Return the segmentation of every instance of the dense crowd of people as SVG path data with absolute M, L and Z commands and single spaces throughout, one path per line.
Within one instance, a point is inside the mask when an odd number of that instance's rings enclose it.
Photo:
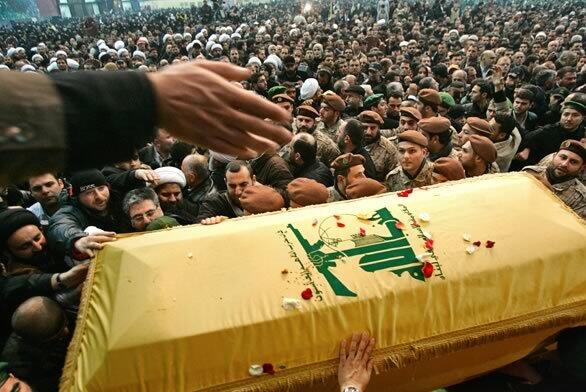
M 56 391 L 89 260 L 119 233 L 150 231 L 178 225 L 213 225 L 235 217 L 395 192 L 483 175 L 520 171 L 532 174 L 582 219 L 586 218 L 586 139 L 584 128 L 586 97 L 585 9 L 581 1 L 485 3 L 468 6 L 450 0 L 430 2 L 408 1 L 391 2 L 388 17 L 382 20 L 375 1 L 314 2 L 311 8 L 281 0 L 272 3 L 233 6 L 220 16 L 208 6 L 56 21 L 16 22 L 0 28 L 0 72 L 28 72 L 55 75 L 83 71 L 155 73 L 177 63 L 205 60 L 230 63 L 250 69 L 250 78 L 232 85 L 279 105 L 292 115 L 286 126 L 292 134 L 292 141 L 252 158 L 225 154 L 181 141 L 162 127 L 155 129 L 150 144 L 134 146 L 133 155 L 107 165 L 62 173 L 45 172 L 0 189 L 0 246 L 4 280 L 2 284 L 0 355 L 10 373 L 38 391 Z M 541 375 L 524 364 L 517 364 L 515 373 L 530 383 L 541 384 Z M 19 127 L 7 127 L 0 140 L 27 138 Z M 585 383 L 583 369 L 574 367 L 567 376 Z M 238 111 L 231 111 L 228 121 L 237 124 L 241 119 Z M 559 344 L 571 354 L 575 345 Z M 212 99 L 203 85 L 202 98 Z

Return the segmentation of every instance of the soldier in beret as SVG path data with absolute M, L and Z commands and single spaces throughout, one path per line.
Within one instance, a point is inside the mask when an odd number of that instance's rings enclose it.
M 329 195 L 328 202 L 334 202 L 348 199 L 346 192 L 346 188 L 356 181 L 365 178 L 364 157 L 350 153 L 342 154 L 333 162 L 331 166 L 334 171 L 335 183 L 333 186 L 328 188 Z
M 555 194 L 569 207 L 573 209 L 576 213 L 584 219 L 586 219 L 586 187 L 580 179 L 586 169 L 586 147 L 582 142 L 571 140 L 565 140 L 561 145 L 558 151 L 554 156 L 548 166 L 527 166 L 523 170 L 533 175 L 549 188 Z
M 346 187 L 346 194 L 349 199 L 358 199 L 358 198 L 371 196 L 379 194 L 386 192 L 386 187 L 379 182 L 373 179 L 369 178 L 362 178 L 354 180 L 352 184 Z
M 398 134 L 399 166 L 390 172 L 385 180 L 385 185 L 389 191 L 400 191 L 409 188 L 416 188 L 433 184 L 432 175 L 432 165 L 427 159 L 428 152 L 427 148 L 428 144 L 428 139 L 418 131 L 408 130 Z
M 421 89 L 418 94 L 418 99 L 417 108 L 421 114 L 422 118 L 426 118 L 438 116 L 438 109 L 442 102 L 441 98 L 437 90 L 430 89 Z
M 398 165 L 398 151 L 394 144 L 380 134 L 380 127 L 382 124 L 382 119 L 376 112 L 367 110 L 361 113 L 357 118 L 362 124 L 365 134 L 365 148 L 372 158 L 375 168 L 375 174 L 374 178 L 378 181 L 384 181 L 388 173 Z
M 346 108 L 344 112 L 345 117 L 356 117 L 363 109 L 363 102 L 366 92 L 362 86 L 358 85 L 350 85 L 346 90 Z
M 446 117 L 436 117 L 425 118 L 418 122 L 419 129 L 428 140 L 429 161 L 435 162 L 438 158 L 447 157 L 457 159 L 456 151 L 453 149 L 451 124 Z
M 340 155 L 340 151 L 333 140 L 321 131 L 316 130 L 316 120 L 319 116 L 319 114 L 312 106 L 301 105 L 297 110 L 297 115 L 295 121 L 295 133 L 301 132 L 305 132 L 313 135 L 317 143 L 317 156 L 319 160 L 329 167 L 335 158 Z M 286 156 L 285 152 L 284 159 L 289 160 Z
M 477 117 L 468 117 L 458 136 L 460 146 L 462 146 L 469 140 L 469 136 L 475 134 L 489 138 L 493 135 L 493 130 L 488 121 Z
M 486 137 L 477 135 L 471 135 L 466 143 L 462 146 L 462 150 L 458 154 L 458 158 L 465 170 L 467 177 L 472 177 L 490 173 L 492 172 L 492 164 L 496 161 L 497 155 L 496 149 L 491 140 Z
M 277 94 L 271 97 L 272 102 L 285 109 L 288 113 L 292 115 L 294 106 L 294 100 L 288 95 L 284 93 L 280 93 L 282 94 Z
M 322 132 L 328 136 L 334 141 L 337 140 L 339 130 L 346 122 L 340 118 L 346 107 L 344 100 L 338 95 L 330 91 L 326 91 L 322 96 L 321 108 L 319 112 L 321 121 L 317 125 L 316 130 Z
M 241 205 L 246 215 L 278 211 L 285 206 L 285 201 L 282 195 L 276 190 L 271 187 L 262 184 L 257 181 L 254 185 L 246 187 L 239 199 Z
M 465 171 L 458 159 L 443 157 L 436 160 L 433 165 L 433 182 L 434 184 L 463 179 L 465 178 Z
M 388 117 L 388 107 L 387 102 L 383 94 L 374 94 L 365 99 L 364 104 L 364 110 L 369 110 L 377 113 L 382 119 L 383 123 L 380 127 L 380 129 L 392 129 L 396 128 L 399 124 L 397 120 Z
M 386 137 L 396 145 L 398 141 L 397 135 L 402 132 L 406 130 L 417 130 L 417 125 L 421 118 L 421 114 L 416 108 L 409 106 L 402 106 L 399 111 L 400 114 L 399 119 L 399 125 L 397 128 L 390 130 L 385 129 L 381 130 L 381 134 Z
M 290 201 L 290 207 L 293 208 L 303 207 L 311 205 L 322 204 L 327 202 L 330 194 L 326 186 L 312 179 L 304 178 L 297 178 L 287 185 L 287 194 Z

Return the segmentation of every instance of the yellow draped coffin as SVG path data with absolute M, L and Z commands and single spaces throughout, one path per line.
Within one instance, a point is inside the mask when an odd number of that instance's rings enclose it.
M 376 337 L 375 368 L 371 391 L 424 391 L 448 385 L 507 364 L 529 354 L 563 328 L 586 324 L 586 225 L 536 180 L 523 174 L 489 176 L 398 194 L 392 194 L 222 222 L 218 225 L 182 227 L 123 238 L 105 247 L 94 261 L 86 286 L 74 339 L 70 348 L 60 390 L 65 391 L 269 391 L 273 390 L 314 391 L 335 390 L 336 359 L 340 340 L 359 330 L 368 330 Z M 272 364 L 276 373 L 252 377 L 248 371 L 253 364 Z M 283 308 L 284 299 L 300 300 L 299 308 Z

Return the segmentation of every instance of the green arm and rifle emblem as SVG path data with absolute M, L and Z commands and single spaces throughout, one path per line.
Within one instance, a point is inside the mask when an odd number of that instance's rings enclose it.
M 309 259 L 314 265 L 317 271 L 322 274 L 336 295 L 354 297 L 358 295 L 352 291 L 334 275 L 330 268 L 336 267 L 336 261 L 341 258 L 363 255 L 359 261 L 359 265 L 365 272 L 374 272 L 387 269 L 400 277 L 406 270 L 411 277 L 421 281 L 425 280 L 421 270 L 421 264 L 418 260 L 403 232 L 395 227 L 396 220 L 387 208 L 378 209 L 368 220 L 386 227 L 389 232 L 390 236 L 382 236 L 374 235 L 353 239 L 355 246 L 344 250 L 333 250 L 327 254 L 322 249 L 326 244 L 321 238 L 312 245 L 291 223 L 287 226 L 295 236 L 305 251 Z

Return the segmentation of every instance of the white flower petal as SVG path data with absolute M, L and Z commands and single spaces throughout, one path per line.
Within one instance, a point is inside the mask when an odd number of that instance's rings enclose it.
M 432 234 L 430 232 L 423 230 L 422 231 L 423 236 L 427 239 L 432 239 Z
M 297 299 L 293 298 L 289 298 L 285 297 L 282 302 L 282 307 L 286 310 L 291 310 L 300 309 L 301 307 L 301 301 Z
M 423 262 L 428 261 L 428 260 L 431 256 L 431 254 L 429 253 L 425 253 L 421 254 L 416 256 L 416 257 L 419 261 Z
M 255 376 L 255 377 L 263 375 L 263 369 L 262 365 L 254 364 L 249 367 L 249 373 L 251 376 Z
M 470 242 L 471 240 L 471 235 L 468 233 L 464 233 L 463 236 L 463 240 L 467 242 Z
M 428 213 L 424 212 L 423 212 L 419 215 L 419 219 L 423 222 L 428 222 L 430 221 L 430 217 Z
M 466 248 L 466 252 L 471 255 L 472 254 L 479 248 L 475 247 L 477 246 L 471 245 L 467 247 Z

